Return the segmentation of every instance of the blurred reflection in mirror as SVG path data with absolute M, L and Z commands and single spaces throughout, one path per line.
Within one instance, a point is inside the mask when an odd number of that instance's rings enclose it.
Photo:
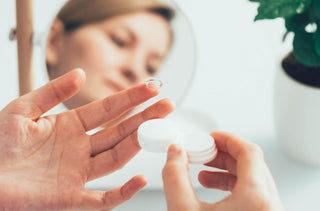
M 83 105 L 95 100 L 101 99 L 116 92 L 126 89 L 142 82 L 147 78 L 155 75 L 166 58 L 172 45 L 173 39 L 173 35 L 170 23 L 174 16 L 174 10 L 169 6 L 161 2 L 154 0 L 69 0 L 60 11 L 53 22 L 51 29 L 48 36 L 46 51 L 46 62 L 48 74 L 50 80 L 57 78 L 72 69 L 78 67 L 83 68 L 87 75 L 86 83 L 76 95 L 64 103 L 69 110 Z

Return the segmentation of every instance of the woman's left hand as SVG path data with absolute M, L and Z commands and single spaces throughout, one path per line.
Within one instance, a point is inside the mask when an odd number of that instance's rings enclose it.
M 163 100 L 119 124 L 103 130 L 93 135 L 88 136 L 86 132 L 112 120 L 125 111 L 157 95 L 159 91 L 149 89 L 143 84 L 121 92 L 85 106 L 56 115 L 41 116 L 55 105 L 68 99 L 78 91 L 85 81 L 85 76 L 82 70 L 74 70 L 38 89 L 13 101 L 0 112 L 0 210 L 63 210 L 67 209 L 86 210 L 109 210 L 129 199 L 147 183 L 143 176 L 136 176 L 121 187 L 107 191 L 87 191 L 84 186 L 86 182 L 114 172 L 124 166 L 140 149 L 137 139 L 136 130 L 141 123 L 149 119 L 164 117 L 174 109 L 168 100 Z

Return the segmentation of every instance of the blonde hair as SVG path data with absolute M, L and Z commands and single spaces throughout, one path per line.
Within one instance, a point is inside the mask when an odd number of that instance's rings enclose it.
M 88 23 L 96 22 L 119 15 L 128 13 L 133 12 L 146 10 L 160 15 L 169 22 L 171 21 L 174 16 L 174 10 L 169 6 L 156 0 L 69 0 L 63 7 L 58 14 L 57 17 L 59 19 L 64 23 L 65 30 L 68 32 Z

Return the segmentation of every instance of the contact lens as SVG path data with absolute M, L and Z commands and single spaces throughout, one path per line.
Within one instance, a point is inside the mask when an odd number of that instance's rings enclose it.
M 159 90 L 162 86 L 163 84 L 161 80 L 153 77 L 149 77 L 151 78 L 147 78 L 145 81 L 146 86 L 150 89 L 157 90 Z

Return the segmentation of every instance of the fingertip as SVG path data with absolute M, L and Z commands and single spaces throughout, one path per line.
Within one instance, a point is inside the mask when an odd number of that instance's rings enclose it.
M 158 119 L 163 118 L 170 114 L 170 113 L 174 111 L 175 107 L 174 108 L 174 103 L 170 100 L 166 98 L 164 99 L 162 99 L 156 103 L 145 109 L 146 110 L 142 112 L 144 112 L 148 115 L 143 117 L 148 120 L 150 116 L 150 119 Z
M 65 100 L 69 98 L 75 94 L 77 92 L 78 92 L 83 85 L 85 81 L 85 74 L 83 70 L 79 68 L 78 68 L 70 71 L 66 74 L 54 80 L 56 81 L 53 82 L 59 82 L 55 84 L 61 84 L 59 85 L 58 85 L 64 94 L 65 98 L 64 100 Z
M 202 186 L 207 188 L 208 186 L 206 182 L 206 178 L 207 174 L 206 171 L 201 171 L 198 175 L 198 180 L 199 182 Z
M 171 145 L 170 145 L 167 151 L 167 165 L 172 165 L 170 164 L 179 165 L 188 165 L 188 156 L 186 152 L 180 144 L 175 143 Z
M 76 92 L 80 90 L 84 83 L 86 78 L 85 73 L 82 69 L 78 68 L 76 68 L 57 78 L 50 82 L 52 85 L 53 83 L 56 88 L 57 86 L 57 90 L 61 90 L 65 99 L 63 99 L 63 101 L 69 98 L 75 94 Z
M 171 112 L 175 110 L 176 109 L 176 105 L 174 101 L 168 98 L 164 98 L 166 99 L 162 99 L 161 102 L 163 102 L 167 104 Z
M 160 93 L 160 88 L 157 88 L 159 89 L 152 87 L 154 86 L 147 85 L 149 84 L 144 83 L 144 84 L 140 86 L 142 86 L 149 92 L 150 92 L 154 95 L 156 96 L 157 95 Z
M 220 139 L 241 139 L 238 136 L 232 133 L 224 131 L 214 131 L 210 134 L 215 138 Z
M 141 188 L 140 189 L 146 186 L 148 182 L 148 180 L 146 176 L 142 175 L 138 175 L 134 177 L 134 178 Z
M 224 132 L 218 131 L 213 131 L 209 134 L 213 137 L 220 136 L 227 133 Z
M 137 175 L 131 179 L 125 184 L 122 187 L 120 192 L 121 192 L 122 197 L 127 200 L 131 198 L 144 187 L 147 185 L 147 180 L 145 176 L 141 175 Z
M 79 85 L 80 86 L 82 86 L 84 83 L 86 79 L 86 75 L 83 69 L 79 68 L 75 68 L 77 69 L 74 69 L 71 71 L 73 75 L 74 74 L 72 78 L 74 79 L 75 83 Z
M 147 185 L 147 178 L 143 175 L 136 175 L 138 176 L 134 176 L 130 181 L 126 183 L 126 185 L 131 191 L 129 192 L 132 192 L 134 194 L 141 189 Z
M 234 135 L 231 134 L 227 132 L 217 131 L 213 131 L 210 135 L 214 138 L 216 146 L 220 149 L 221 147 L 223 148 L 227 147 L 225 146 L 226 142 L 230 139 L 233 139 Z M 225 148 L 224 150 L 226 150 Z
M 139 101 L 139 104 L 145 101 L 158 95 L 159 94 L 159 90 L 157 90 L 149 89 L 146 84 L 140 84 L 138 85 L 133 87 L 129 89 L 123 90 L 123 92 L 127 92 L 129 94 L 130 98 L 136 100 L 134 101 Z
M 181 154 L 182 152 L 182 147 L 180 145 L 176 144 L 173 144 L 169 146 L 167 153 L 167 158 L 169 159 L 176 156 Z
M 147 87 L 148 88 L 152 90 L 156 90 L 160 91 L 161 88 L 163 84 L 161 80 L 153 77 L 149 78 L 148 77 L 145 81 L 145 83 Z

